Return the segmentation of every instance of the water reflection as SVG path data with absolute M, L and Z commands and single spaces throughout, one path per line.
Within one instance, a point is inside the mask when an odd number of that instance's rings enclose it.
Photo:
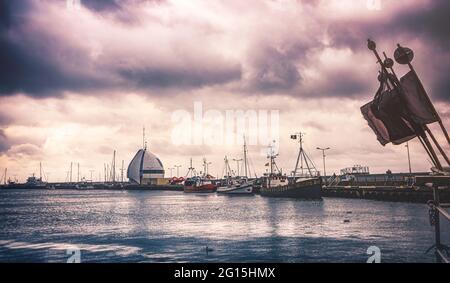
M 110 191 L 0 191 L 0 261 L 62 261 L 66 256 L 62 250 L 69 244 L 81 247 L 84 261 L 128 262 L 207 261 L 288 261 L 293 262 L 316 261 L 337 261 L 364 262 L 366 258 L 366 249 L 373 244 L 381 247 L 384 261 L 434 261 L 433 256 L 422 254 L 433 243 L 433 233 L 428 221 L 426 205 L 390 203 L 344 199 L 325 199 L 321 201 L 305 201 L 255 197 L 230 197 L 226 196 L 185 194 L 176 192 Z M 215 250 L 208 254 L 204 253 L 207 245 Z

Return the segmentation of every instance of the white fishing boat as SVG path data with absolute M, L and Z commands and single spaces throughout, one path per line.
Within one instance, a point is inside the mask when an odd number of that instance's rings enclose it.
M 290 179 L 279 170 L 275 162 L 275 158 L 278 156 L 271 147 L 269 151 L 268 157 L 270 160 L 266 166 L 270 166 L 270 173 L 263 178 L 263 184 L 260 193 L 262 196 L 273 197 L 283 197 L 305 199 L 321 199 L 321 191 L 322 183 L 314 164 L 305 152 L 302 146 L 302 139 L 303 135 L 301 133 L 291 136 L 292 139 L 299 139 L 300 148 L 295 168 Z
M 238 195 L 250 195 L 254 194 L 253 186 L 254 182 L 253 180 L 249 180 L 247 175 L 249 170 L 247 155 L 247 151 L 246 142 L 244 136 L 244 144 L 243 148 L 244 152 L 244 156 L 243 160 L 244 162 L 244 166 L 245 176 L 241 177 L 239 175 L 239 170 L 238 168 L 237 176 L 233 176 L 232 171 L 229 165 L 228 157 L 225 157 L 225 170 L 226 174 L 225 179 L 225 184 L 217 188 L 217 193 L 221 194 Z

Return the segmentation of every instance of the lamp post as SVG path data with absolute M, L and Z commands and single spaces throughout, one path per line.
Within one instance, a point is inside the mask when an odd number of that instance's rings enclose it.
M 174 165 L 174 166 L 177 170 L 177 177 L 179 177 L 179 168 L 183 167 L 180 165 Z
M 174 168 L 168 168 L 169 171 L 170 169 L 170 176 L 172 179 L 173 176 L 173 172 Z
M 325 180 L 325 185 L 327 185 L 326 172 L 326 166 L 325 157 L 326 159 L 325 151 L 330 149 L 329 147 L 325 148 L 323 148 L 317 147 L 317 150 L 321 150 L 322 151 L 323 159 L 324 176 Z
M 410 152 L 409 143 L 407 142 L 405 146 L 407 149 L 408 162 L 409 168 L 409 173 L 412 174 L 411 162 L 410 157 Z

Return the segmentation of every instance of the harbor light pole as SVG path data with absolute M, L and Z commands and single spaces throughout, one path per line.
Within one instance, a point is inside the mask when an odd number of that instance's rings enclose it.
M 174 166 L 177 170 L 177 177 L 179 177 L 179 169 L 183 166 L 179 165 L 174 165 Z
M 324 176 L 325 180 L 325 185 L 327 185 L 326 170 L 326 164 L 325 160 L 326 158 L 325 151 L 329 150 L 330 149 L 329 147 L 325 148 L 316 147 L 318 148 L 316 149 L 322 151 L 323 159 Z
M 407 149 L 408 162 L 409 168 L 409 173 L 412 174 L 411 162 L 410 157 L 410 152 L 409 143 L 407 142 L 405 146 Z

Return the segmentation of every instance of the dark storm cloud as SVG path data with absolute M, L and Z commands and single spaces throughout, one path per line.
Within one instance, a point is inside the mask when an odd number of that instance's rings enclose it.
M 23 18 L 28 10 L 30 6 L 29 2 L 25 0 L 17 0 L 13 1 L 0 1 L 0 33 L 2 30 L 11 28 L 12 26 L 20 23 L 21 18 Z
M 221 84 L 236 80 L 240 80 L 241 76 L 241 69 L 239 65 L 233 66 L 217 66 L 213 69 L 202 68 L 201 66 L 193 67 L 192 69 L 186 68 L 171 69 L 167 68 L 156 68 L 134 69 L 119 69 L 118 71 L 121 76 L 127 80 L 133 82 L 135 87 L 142 88 L 166 88 L 181 87 L 194 88 L 209 85 Z
M 61 90 L 86 88 L 94 85 L 85 78 L 66 72 L 62 67 L 63 63 L 53 59 L 55 45 L 49 45 L 49 41 L 57 45 L 57 40 L 44 34 L 35 34 L 32 32 L 28 32 L 24 26 L 31 10 L 34 2 L 30 1 L 0 1 L 0 63 L 0 95 L 9 95 L 19 92 L 23 92 L 29 95 L 39 97 L 55 95 Z M 73 50 L 65 50 L 73 52 Z
M 241 68 L 239 64 L 229 64 L 221 62 L 213 62 L 213 67 L 204 66 L 204 61 L 184 67 L 182 62 L 177 66 L 169 66 L 161 65 L 148 67 L 144 65 L 134 68 L 126 68 L 116 67 L 122 58 L 108 58 L 103 55 L 102 60 L 93 62 L 87 50 L 72 45 L 56 35 L 43 30 L 31 28 L 32 23 L 29 16 L 33 11 L 33 1 L 1 1 L 0 11 L 1 15 L 0 22 L 0 95 L 13 95 L 17 93 L 23 93 L 29 96 L 38 97 L 59 96 L 65 91 L 86 92 L 91 91 L 134 88 L 150 89 L 186 87 L 191 88 L 225 83 L 241 79 Z M 126 6 L 143 1 L 85 1 L 81 2 L 83 6 L 99 13 L 111 12 L 116 14 L 126 10 Z M 117 20 L 99 19 L 97 20 L 112 23 Z M 157 3 L 163 1 L 151 1 Z
M 194 88 L 240 81 L 245 91 L 267 94 L 277 93 L 317 97 L 350 97 L 370 93 L 372 85 L 367 78 L 358 73 L 358 67 L 338 66 L 332 71 L 321 69 L 307 54 L 312 53 L 318 54 L 328 47 L 337 48 L 349 47 L 356 53 L 366 48 L 366 37 L 381 38 L 394 38 L 407 43 L 410 39 L 419 38 L 437 53 L 448 52 L 450 37 L 449 31 L 450 19 L 446 14 L 450 9 L 450 1 L 442 0 L 433 1 L 426 10 L 409 8 L 377 21 L 360 19 L 356 20 L 320 19 L 319 13 L 314 14 L 314 9 L 320 9 L 320 0 L 304 0 L 300 2 L 308 8 L 314 21 L 306 21 L 310 26 L 301 37 L 295 35 L 295 28 L 289 33 L 277 35 L 277 40 L 268 37 L 267 42 L 260 44 L 261 33 L 268 32 L 262 28 L 249 35 L 248 43 L 251 51 L 235 62 L 221 61 L 215 52 L 203 57 L 195 53 L 199 50 L 210 52 L 195 45 L 208 45 L 211 40 L 210 34 L 197 33 L 198 29 L 180 29 L 179 21 L 184 22 L 175 16 L 169 20 L 157 20 L 142 28 L 142 42 L 153 36 L 147 30 L 155 31 L 155 46 L 162 40 L 161 50 L 153 50 L 128 48 L 137 45 L 141 38 L 129 37 L 138 42 L 116 42 L 114 49 L 104 45 L 114 41 L 103 41 L 100 33 L 123 31 L 123 26 L 116 30 L 115 24 L 132 21 L 137 24 L 131 27 L 126 26 L 126 33 L 140 32 L 139 28 L 147 22 L 140 22 L 136 4 L 149 1 L 137 0 L 82 0 L 83 13 L 94 14 L 96 32 L 91 35 L 103 48 L 96 59 L 92 59 L 83 34 L 79 34 L 79 46 L 72 46 L 62 34 L 48 32 L 46 27 L 29 31 L 33 17 L 28 17 L 30 13 L 41 13 L 46 9 L 34 10 L 31 4 L 39 2 L 21 0 L 17 1 L 0 1 L 0 95 L 12 95 L 21 92 L 33 97 L 59 96 L 66 91 L 86 93 L 98 91 L 136 88 L 140 90 L 188 88 Z M 447 91 L 450 83 L 448 79 L 449 66 L 443 61 L 432 79 L 431 87 L 434 96 L 440 100 L 450 101 L 450 96 Z M 319 84 L 305 88 L 307 71 L 312 71 L 322 77 Z M 173 62 L 171 49 L 184 49 L 185 44 L 187 59 L 179 58 Z M 327 46 L 322 42 L 324 30 L 329 34 L 331 45 Z M 135 62 L 132 67 L 122 67 L 121 60 Z M 242 69 L 249 70 L 248 76 L 242 76 Z M 53 1 L 42 1 L 48 5 L 53 5 Z M 110 50 L 121 50 L 116 54 Z M 188 20 L 186 25 L 193 24 Z M 150 1 L 156 3 L 165 1 Z M 193 34 L 183 34 L 187 31 Z M 158 34 L 160 26 L 162 31 Z
M 252 55 L 251 64 L 253 69 L 250 80 L 251 87 L 257 91 L 270 92 L 282 90 L 287 90 L 291 89 L 299 83 L 301 79 L 301 76 L 295 64 L 295 59 L 298 55 L 298 54 L 286 52 L 282 52 L 271 46 L 267 46 L 260 49 L 256 54 Z
M 119 22 L 126 24 L 135 25 L 139 24 L 139 18 L 131 12 L 129 8 L 143 3 L 151 3 L 156 4 L 165 2 L 167 0 L 81 0 L 82 6 L 94 12 L 98 13 L 102 15 L 108 15 L 110 16 Z
M 42 97 L 60 95 L 60 92 L 66 90 L 87 90 L 106 85 L 107 83 L 90 76 L 86 76 L 81 73 L 75 73 L 66 71 L 62 65 L 65 64 L 54 57 L 51 48 L 44 45 L 42 41 L 28 37 L 25 33 L 17 40 L 11 38 L 6 34 L 0 34 L 0 62 L 2 62 L 0 69 L 0 95 L 8 95 L 20 92 L 37 97 Z
M 348 20 L 329 24 L 328 31 L 335 46 L 347 46 L 356 49 L 366 48 L 365 40 L 368 38 L 379 39 L 385 38 L 408 39 L 419 38 L 430 45 L 435 44 L 442 47 L 447 47 L 450 43 L 450 29 L 447 28 L 450 26 L 450 17 L 447 15 L 450 10 L 450 1 L 446 0 L 434 0 L 427 9 L 420 8 L 411 10 L 407 9 L 391 16 L 387 18 L 380 19 L 379 21 L 371 20 L 366 21 L 362 20 Z M 386 9 L 390 8 L 387 5 Z
M 117 11 L 122 9 L 121 3 L 119 3 L 123 1 L 109 0 L 81 0 L 82 5 L 87 8 L 98 12 Z
M 417 39 L 425 46 L 431 56 L 428 60 L 428 64 L 422 67 L 429 71 L 430 92 L 433 97 L 441 101 L 445 101 L 450 102 L 450 82 L 448 76 L 450 72 L 450 63 L 448 59 L 450 43 L 450 18 L 448 14 L 450 10 L 450 1 L 446 0 L 436 0 L 431 2 L 427 8 L 410 9 L 406 9 L 385 19 L 378 21 L 367 21 L 355 20 L 333 23 L 329 25 L 328 32 L 332 40 L 333 47 L 349 47 L 356 51 L 367 51 L 366 42 L 367 37 L 380 41 L 384 39 L 392 39 L 396 42 L 407 43 Z
M 5 136 L 4 130 L 0 129 L 0 154 L 7 151 L 10 147 L 10 144 L 8 140 L 6 134 Z
M 327 76 L 325 80 L 319 84 L 318 83 L 311 92 L 311 94 L 317 97 L 323 96 L 336 97 L 355 97 L 362 94 L 364 95 L 372 92 L 371 85 L 369 81 L 365 78 L 354 72 L 350 70 L 340 69 L 330 72 L 324 72 L 323 76 Z
M 128 6 L 139 4 L 144 2 L 149 3 L 149 2 L 154 3 L 161 3 L 166 1 L 164 0 L 81 0 L 82 5 L 87 8 L 94 11 L 99 12 L 117 12 L 125 10 Z
M 436 44 L 447 51 L 450 46 L 450 29 L 448 28 L 450 25 L 450 19 L 449 15 L 450 9 L 450 1 L 446 0 L 433 0 L 431 6 L 424 10 L 418 10 L 408 13 L 400 14 L 396 19 L 394 18 L 390 25 L 390 28 L 399 31 L 406 31 L 416 36 L 423 36 L 426 44 Z

